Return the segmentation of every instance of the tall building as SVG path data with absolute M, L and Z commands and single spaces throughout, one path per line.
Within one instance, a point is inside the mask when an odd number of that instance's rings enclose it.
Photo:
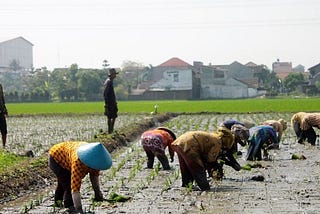
M 290 62 L 280 62 L 279 58 L 277 61 L 272 64 L 272 68 L 273 72 L 275 72 L 280 79 L 282 80 L 286 77 L 293 71 L 292 67 L 292 63 Z

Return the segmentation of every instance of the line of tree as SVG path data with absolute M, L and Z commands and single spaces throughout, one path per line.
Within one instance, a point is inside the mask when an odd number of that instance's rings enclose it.
M 87 69 L 79 68 L 77 64 L 73 64 L 68 68 L 58 68 L 50 71 L 45 67 L 29 72 L 7 72 L 1 74 L 1 82 L 5 90 L 6 102 L 47 102 L 58 101 L 62 102 L 79 101 L 102 101 L 103 97 L 104 83 L 108 76 L 107 76 L 109 67 L 108 60 L 103 60 L 102 69 Z M 131 87 L 136 87 L 138 83 L 136 74 L 127 76 L 129 69 L 131 74 L 147 68 L 141 64 L 129 61 L 124 61 L 122 70 L 114 81 L 115 92 L 119 100 L 126 100 Z
M 55 69 L 51 72 L 45 67 L 29 72 L 11 72 L 1 73 L 1 82 L 4 88 L 7 102 L 49 102 L 56 101 L 60 102 L 81 101 L 103 101 L 103 95 L 104 83 L 107 77 L 109 66 L 108 61 L 104 60 L 102 64 L 102 69 L 87 69 L 79 68 L 77 64 L 73 64 L 68 68 Z M 140 83 L 149 79 L 150 72 L 153 66 L 144 66 L 143 64 L 131 61 L 124 61 L 122 68 L 114 82 L 115 91 L 118 99 L 123 100 L 128 99 L 128 95 L 132 89 L 137 88 Z M 263 87 L 267 91 L 268 95 L 274 96 L 280 93 L 296 93 L 298 86 L 306 83 L 305 76 L 301 73 L 294 72 L 287 77 L 282 81 L 272 72 L 265 67 L 257 76 Z M 320 90 L 320 83 L 316 88 L 308 89 L 307 93 L 317 94 Z

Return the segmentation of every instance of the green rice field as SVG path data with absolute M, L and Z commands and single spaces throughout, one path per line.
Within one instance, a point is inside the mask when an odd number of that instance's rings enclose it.
M 165 101 L 118 101 L 119 113 L 149 113 L 154 111 L 155 104 L 158 106 L 158 112 L 191 113 L 207 112 L 212 113 L 245 113 L 278 112 L 319 111 L 320 107 L 320 98 L 290 98 L 286 99 L 252 99 L 230 100 L 216 100 L 178 101 L 167 100 Z M 70 102 L 68 103 L 8 103 L 7 106 L 10 115 L 33 114 L 64 114 L 73 113 L 77 114 L 98 113 L 103 113 L 103 102 Z

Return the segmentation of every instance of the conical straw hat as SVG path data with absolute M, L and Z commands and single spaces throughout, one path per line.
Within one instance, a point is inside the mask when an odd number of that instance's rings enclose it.
M 112 165 L 112 160 L 111 156 L 107 150 L 101 143 L 97 142 L 95 143 L 90 143 L 84 144 L 79 147 L 77 151 L 77 154 L 81 162 L 85 164 L 87 166 L 93 169 L 98 170 L 104 170 L 109 169 Z

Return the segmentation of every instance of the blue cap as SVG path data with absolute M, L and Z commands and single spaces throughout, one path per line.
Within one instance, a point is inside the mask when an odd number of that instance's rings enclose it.
M 103 144 L 102 144 L 98 142 L 94 143 L 87 143 L 80 146 L 77 150 L 77 154 L 81 162 L 85 164 L 87 166 L 93 169 L 98 170 L 104 170 L 109 169 L 112 165 L 112 160 L 111 156 Z

